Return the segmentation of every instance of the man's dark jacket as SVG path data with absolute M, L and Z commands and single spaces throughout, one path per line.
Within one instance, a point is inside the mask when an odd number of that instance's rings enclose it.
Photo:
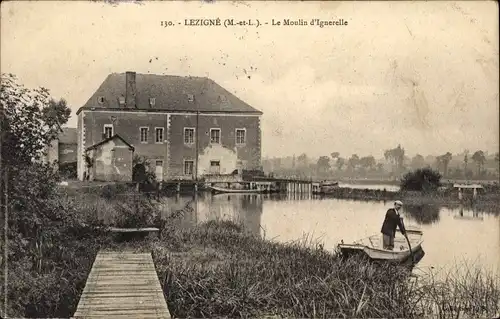
M 404 235 L 405 231 L 404 226 L 402 221 L 400 217 L 394 208 L 390 208 L 386 213 L 384 221 L 382 227 L 381 232 L 386 235 L 393 237 L 395 236 L 396 229 L 398 226 L 400 230 Z

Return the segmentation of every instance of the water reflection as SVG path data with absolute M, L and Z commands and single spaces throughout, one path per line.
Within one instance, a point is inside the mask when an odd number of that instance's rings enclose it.
M 459 213 L 454 216 L 455 219 L 462 220 L 471 220 L 482 221 L 484 220 L 483 213 L 478 211 L 479 210 L 475 207 L 473 205 L 471 209 L 469 209 L 465 210 L 463 205 L 460 205 L 458 212 Z
M 223 194 L 217 195 L 202 194 L 189 197 L 174 197 L 165 199 L 162 205 L 165 217 L 173 210 L 182 208 L 187 205 L 192 207 L 179 222 L 179 227 L 190 227 L 210 220 L 225 219 L 243 223 L 252 233 L 275 241 L 286 242 L 304 239 L 318 240 L 329 250 L 334 249 L 340 241 L 350 242 L 379 233 L 387 209 L 393 207 L 393 202 L 359 201 L 288 194 L 278 195 L 238 194 Z M 464 206 L 453 208 L 430 205 L 405 205 L 403 214 L 407 228 L 421 228 L 424 232 L 424 248 L 426 255 L 420 263 L 421 267 L 432 266 L 453 266 L 464 259 L 473 260 L 481 260 L 481 264 L 497 267 L 500 263 L 499 239 L 500 235 L 500 217 L 493 214 L 484 214 Z
M 162 217 L 166 218 L 170 214 L 174 211 L 182 209 L 184 210 L 183 218 L 175 221 L 179 227 L 188 227 L 203 223 L 212 220 L 230 220 L 245 225 L 246 229 L 256 235 L 260 235 L 261 219 L 263 208 L 263 203 L 264 197 L 257 194 L 222 194 L 214 195 L 201 193 L 189 197 L 178 197 L 162 198 L 161 205 Z
M 405 214 L 415 221 L 420 224 L 430 224 L 437 223 L 440 218 L 440 210 L 439 206 L 435 205 L 414 205 L 408 204 L 404 206 L 404 210 Z
M 297 201 L 304 200 L 319 199 L 321 195 L 316 195 L 305 193 L 299 194 L 301 193 L 289 193 L 291 194 L 283 193 L 279 193 L 275 194 L 267 194 L 261 195 L 265 201 Z

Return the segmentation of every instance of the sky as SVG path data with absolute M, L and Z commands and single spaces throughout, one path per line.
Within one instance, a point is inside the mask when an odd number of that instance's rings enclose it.
M 346 158 L 352 154 L 382 156 L 385 150 L 401 144 L 407 155 L 457 153 L 465 149 L 497 152 L 499 148 L 499 44 L 498 5 L 495 1 L 379 2 L 275 2 L 243 1 L 206 3 L 198 1 L 123 3 L 116 5 L 94 2 L 13 1 L 1 3 L 1 72 L 15 74 L 21 83 L 30 88 L 42 86 L 49 89 L 53 97 L 66 99 L 73 112 L 68 126 L 76 127 L 75 113 L 89 98 L 109 73 L 131 71 L 156 74 L 207 76 L 262 112 L 262 155 L 266 157 L 298 155 L 304 152 L 313 157 L 338 152 Z M 259 20 L 259 26 L 184 26 L 184 19 L 201 19 Z M 342 19 L 349 24 L 340 26 L 272 26 L 272 19 L 283 23 L 283 19 L 310 21 L 315 18 L 328 21 Z M 162 27 L 161 21 L 172 21 L 176 26 Z

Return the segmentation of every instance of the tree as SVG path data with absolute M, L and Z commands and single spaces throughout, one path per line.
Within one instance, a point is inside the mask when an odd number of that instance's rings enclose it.
M 406 191 L 418 191 L 429 192 L 436 191 L 440 185 L 441 175 L 438 171 L 435 171 L 429 168 L 419 169 L 406 173 L 403 177 L 400 184 L 401 190 Z
M 338 152 L 333 152 L 330 154 L 333 160 L 337 159 L 338 157 L 339 159 L 340 153 Z
M 397 171 L 398 174 L 401 173 L 403 166 L 405 155 L 405 150 L 399 145 L 393 150 L 393 154 L 395 158 Z
M 345 159 L 341 157 L 337 158 L 337 160 L 336 165 L 338 170 L 341 171 L 342 169 L 345 164 Z
M 85 211 L 76 208 L 74 201 L 60 194 L 57 187 L 59 176 L 52 166 L 42 161 L 50 142 L 56 137 L 69 117 L 70 111 L 64 100 L 56 101 L 50 98 L 49 91 L 43 88 L 30 90 L 17 83 L 16 77 L 10 74 L 2 74 L 0 86 L 2 149 L 1 157 L 2 179 L 2 189 L 8 197 L 8 202 L 1 203 L 9 210 L 8 222 L 9 254 L 9 292 L 11 296 L 22 296 L 22 302 L 13 302 L 15 310 L 12 317 L 31 317 L 35 313 L 39 317 L 61 317 L 56 313 L 61 305 L 61 299 L 54 301 L 52 295 L 65 296 L 65 300 L 72 302 L 68 296 L 73 288 L 67 282 L 76 282 L 82 278 L 81 269 L 77 270 L 82 261 L 79 255 L 88 255 L 97 246 L 92 246 L 92 242 L 98 239 L 96 228 L 87 223 L 91 219 L 85 219 Z M 41 291 L 45 291 L 43 297 Z
M 486 160 L 486 158 L 484 152 L 480 150 L 477 150 L 472 156 L 472 160 L 476 163 L 478 171 L 477 175 L 478 177 L 481 176 L 481 170 Z
M 396 148 L 387 150 L 384 152 L 384 156 L 387 161 L 391 164 L 393 168 L 393 172 L 397 174 L 401 173 L 403 167 L 405 155 L 405 150 L 400 146 L 402 145 L 398 145 Z
M 446 153 L 446 154 L 439 156 L 436 157 L 436 158 L 438 165 L 438 169 L 442 167 L 443 169 L 443 176 L 447 177 L 448 173 L 448 165 L 452 158 L 452 154 L 449 152 Z
M 369 170 L 373 170 L 374 169 L 376 165 L 376 161 L 374 157 L 370 155 L 370 156 L 363 157 L 359 159 L 359 164 L 364 168 Z
M 378 163 L 377 162 L 376 167 L 377 172 L 382 173 L 384 172 L 384 165 L 382 163 Z
M 464 152 L 464 174 L 466 179 L 468 179 L 467 175 L 468 169 L 467 170 L 468 166 L 468 162 L 469 158 L 468 159 L 469 152 L 470 151 L 466 150 Z
M 411 168 L 415 170 L 421 168 L 423 168 L 425 165 L 425 160 L 423 156 L 419 154 L 416 154 L 411 160 L 411 165 L 410 163 Z
M 44 88 L 29 90 L 17 82 L 17 78 L 11 74 L 2 74 L 0 93 L 1 106 L 5 113 L 2 120 L 3 141 L 2 150 L 3 154 L 2 159 L 6 165 L 11 164 L 19 165 L 24 163 L 28 163 L 41 160 L 45 154 L 50 142 L 55 139 L 62 130 L 60 127 L 68 121 L 71 110 L 67 107 L 65 100 L 56 101 L 50 98 L 48 90 Z
M 308 158 L 306 154 L 304 153 L 300 155 L 299 155 L 297 159 L 299 168 L 300 167 L 307 167 L 309 163 L 308 162 Z
M 384 158 L 387 159 L 385 160 L 391 164 L 392 170 L 394 170 L 395 163 L 393 154 L 393 150 L 391 149 L 389 150 L 385 150 L 384 153 Z
M 2 151 L 1 166 L 3 171 L 7 173 L 8 193 L 10 200 L 8 204 L 12 212 L 11 216 L 15 221 L 13 231 L 19 231 L 23 236 L 30 237 L 44 227 L 50 228 L 51 218 L 59 218 L 58 213 L 44 211 L 44 208 L 49 209 L 47 201 L 53 193 L 54 186 L 59 178 L 50 165 L 43 165 L 42 160 L 52 140 L 62 131 L 61 126 L 65 124 L 69 118 L 70 111 L 64 100 L 56 101 L 49 97 L 49 90 L 42 88 L 31 90 L 18 83 L 16 77 L 11 74 L 2 74 L 2 80 L 0 88 L 0 98 L 1 108 L 4 113 L 2 117 Z
M 356 168 L 358 164 L 359 166 L 359 160 L 360 162 L 359 156 L 357 154 L 353 154 L 349 159 L 348 162 L 348 166 L 353 172 Z
M 139 156 L 135 154 L 132 165 L 133 165 L 132 180 L 135 182 L 150 184 L 156 180 L 156 176 L 153 170 L 152 170 L 150 162 L 144 157 Z
M 317 162 L 317 169 L 320 174 L 327 174 L 330 169 L 330 162 L 329 164 L 330 158 L 327 156 L 320 156 Z

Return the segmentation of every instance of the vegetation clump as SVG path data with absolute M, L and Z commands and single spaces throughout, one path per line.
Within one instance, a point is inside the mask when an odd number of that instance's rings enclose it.
M 98 221 L 87 207 L 68 197 L 61 197 L 57 190 L 60 177 L 51 163 L 44 163 L 47 147 L 61 130 L 61 126 L 68 120 L 70 111 L 64 100 L 57 101 L 50 99 L 48 91 L 42 88 L 30 90 L 17 83 L 17 79 L 13 75 L 3 74 L 0 89 L 2 140 L 1 166 L 2 170 L 1 186 L 2 192 L 2 220 L 8 222 L 7 243 L 2 243 L 2 248 L 7 247 L 7 258 L 2 260 L 2 268 L 6 262 L 8 266 L 8 287 L 1 286 L 2 297 L 6 294 L 8 298 L 7 312 L 10 317 L 70 317 L 76 308 L 79 293 L 82 289 L 96 253 L 104 242 L 102 230 Z
M 433 192 L 437 190 L 441 184 L 441 174 L 437 171 L 430 168 L 417 169 L 417 170 L 406 173 L 402 178 L 400 186 L 402 191 L 419 191 L 427 193 Z
M 497 277 L 484 271 L 472 272 L 444 280 L 428 275 L 420 277 L 411 276 L 407 268 L 390 265 L 377 265 L 360 258 L 340 259 L 337 254 L 326 251 L 322 246 L 300 241 L 283 244 L 266 241 L 248 232 L 240 225 L 226 221 L 211 221 L 191 229 L 169 229 L 161 240 L 155 243 L 153 250 L 154 259 L 172 315 L 176 317 L 287 317 L 302 318 L 307 317 L 340 318 L 350 317 L 363 318 L 419 318 L 430 314 L 445 318 L 455 318 L 457 308 L 467 318 L 472 318 L 493 315 L 500 309 L 495 300 L 500 294 L 500 283 Z M 455 303 L 455 309 L 443 309 L 443 298 L 448 304 Z M 483 308 L 476 307 L 480 301 L 485 303 Z M 473 290 L 474 295 L 466 294 Z

